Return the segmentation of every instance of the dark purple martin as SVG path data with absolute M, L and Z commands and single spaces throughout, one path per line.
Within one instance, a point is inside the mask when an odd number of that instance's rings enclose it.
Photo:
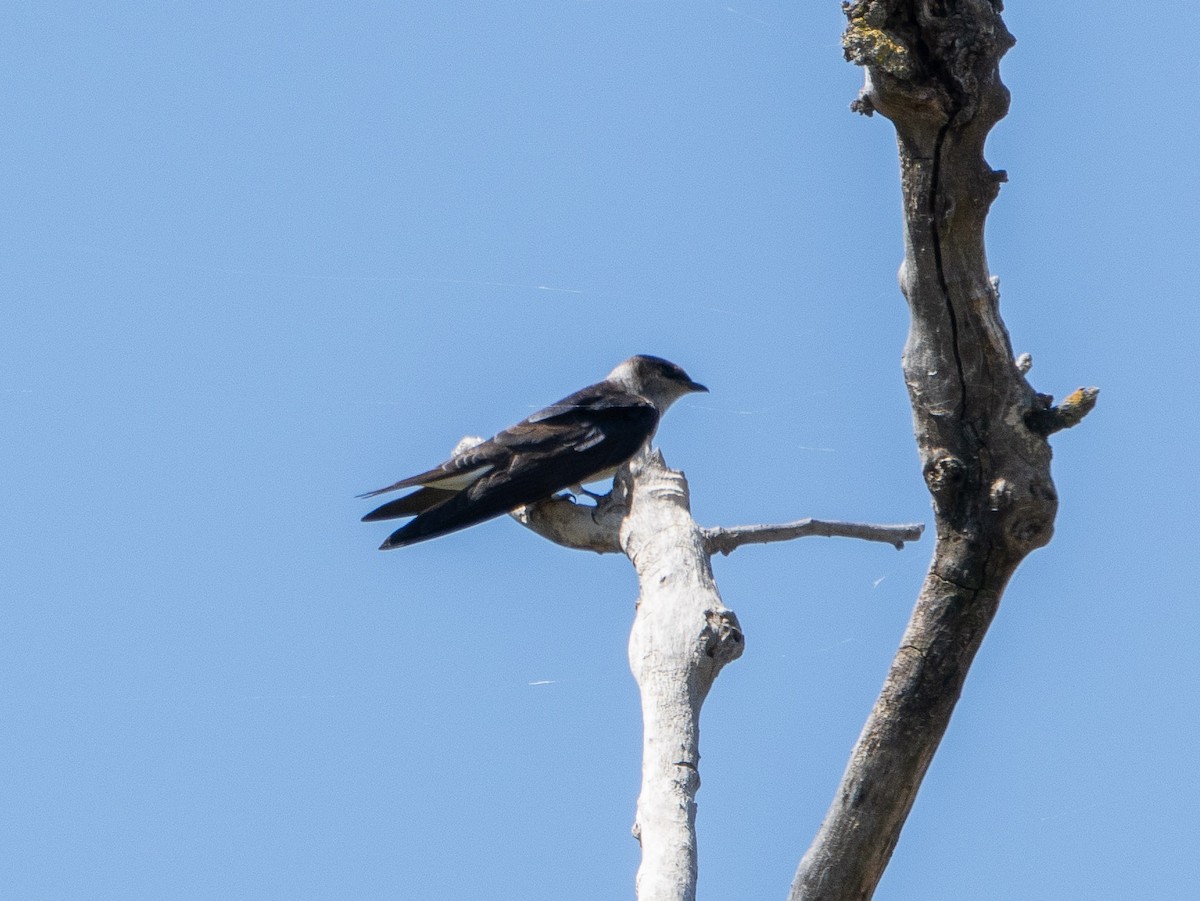
M 604 380 L 572 394 L 479 444 L 457 448 L 451 458 L 434 468 L 359 497 L 369 497 L 407 488 L 419 490 L 380 506 L 363 517 L 363 522 L 415 517 L 382 543 L 381 550 L 398 548 L 454 532 L 612 474 L 654 435 L 663 412 L 682 395 L 709 390 L 691 379 L 679 366 L 656 356 L 637 355 L 619 364 Z

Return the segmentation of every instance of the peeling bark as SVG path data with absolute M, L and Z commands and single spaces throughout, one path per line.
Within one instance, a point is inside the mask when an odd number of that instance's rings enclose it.
M 982 152 L 988 132 L 1007 112 L 1010 97 L 999 76 L 999 59 L 1015 43 L 1000 17 L 1000 0 L 863 0 L 843 5 L 850 23 L 843 40 L 847 59 L 866 68 L 866 84 L 852 108 L 867 115 L 877 111 L 892 121 L 898 136 L 906 252 L 898 277 L 912 317 L 903 363 L 924 476 L 933 500 L 937 540 L 928 574 L 880 695 L 853 750 L 842 783 L 815 840 L 799 865 L 789 901 L 870 899 L 885 868 L 1009 578 L 1027 554 L 1051 540 L 1057 505 L 1046 435 L 1078 422 L 1095 403 L 1096 389 L 1081 389 L 1059 408 L 1033 390 L 1014 361 L 1009 336 L 999 312 L 998 282 L 989 273 L 984 246 L 985 217 L 1006 175 L 989 167 Z

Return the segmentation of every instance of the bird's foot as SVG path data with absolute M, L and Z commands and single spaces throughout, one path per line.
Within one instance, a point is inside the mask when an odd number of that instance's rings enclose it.
M 601 494 L 595 493 L 585 488 L 580 484 L 578 485 L 570 486 L 568 490 L 575 496 L 584 495 L 589 497 L 599 505 L 603 501 L 608 498 L 610 493 Z

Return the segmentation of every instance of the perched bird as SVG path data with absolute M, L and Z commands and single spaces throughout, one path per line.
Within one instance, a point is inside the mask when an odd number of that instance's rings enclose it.
M 443 535 L 510 512 L 521 506 L 549 498 L 557 492 L 610 476 L 654 435 L 662 413 L 682 395 L 709 390 L 691 379 L 679 366 L 658 357 L 637 354 L 621 363 L 602 381 L 581 390 L 537 412 L 489 440 L 473 444 L 462 443 L 447 461 L 432 469 L 359 497 L 370 497 L 408 487 L 419 490 L 380 506 L 363 517 L 364 522 L 415 516 L 381 545 L 380 550 L 397 548 Z

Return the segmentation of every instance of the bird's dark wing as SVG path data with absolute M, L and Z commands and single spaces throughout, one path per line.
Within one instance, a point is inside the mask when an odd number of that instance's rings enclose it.
M 430 470 L 404 479 L 386 487 L 358 495 L 357 498 L 368 498 L 406 488 L 420 486 L 430 486 L 435 489 L 457 491 L 484 473 L 501 465 L 507 460 L 507 453 L 494 445 L 493 441 L 485 441 L 454 456 Z
M 579 422 L 596 415 L 604 416 L 607 410 L 616 415 L 641 415 L 654 414 L 654 425 L 657 425 L 658 413 L 646 398 L 617 388 L 611 383 L 601 382 L 582 389 L 534 413 L 513 428 L 518 428 L 527 424 L 543 422 L 557 422 L 564 423 Z
M 494 466 L 445 500 L 420 512 L 416 518 L 390 536 L 381 549 L 397 548 L 452 532 L 548 497 L 561 490 L 616 467 L 628 460 L 655 430 L 659 412 L 646 399 L 601 385 L 585 389 L 535 414 L 479 446 Z M 383 512 L 388 505 L 367 516 L 371 517 Z

